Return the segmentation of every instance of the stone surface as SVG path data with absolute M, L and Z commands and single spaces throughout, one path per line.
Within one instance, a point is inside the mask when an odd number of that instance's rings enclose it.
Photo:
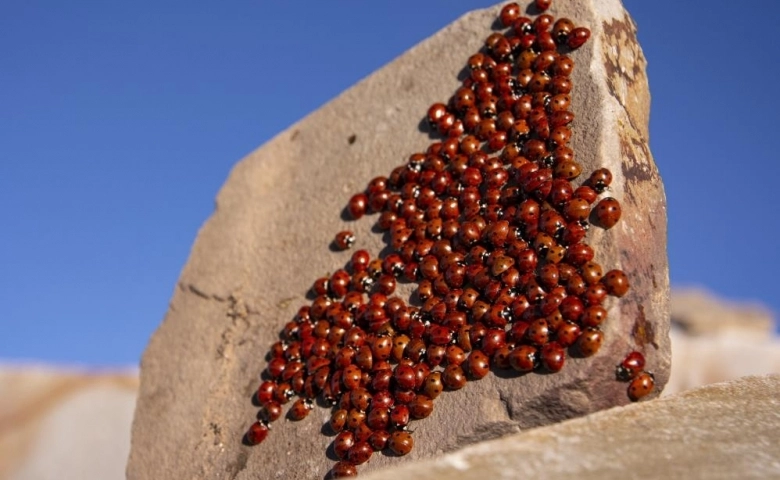
M 672 294 L 672 328 L 671 332 L 674 366 L 664 394 L 671 394 L 702 385 L 734 379 L 746 375 L 780 373 L 780 339 L 774 333 L 774 320 L 771 313 L 763 306 L 756 304 L 726 301 L 702 289 L 680 289 Z
M 755 304 L 732 302 L 718 298 L 705 290 L 691 288 L 676 290 L 671 302 L 672 323 L 692 336 L 734 336 L 765 339 L 773 335 L 774 321 L 771 313 L 765 307 Z
M 130 480 L 154 478 L 322 478 L 334 462 L 324 454 L 332 439 L 319 433 L 330 412 L 318 408 L 302 423 L 277 422 L 268 440 L 259 447 L 243 447 L 240 439 L 258 411 L 249 400 L 259 383 L 257 376 L 265 366 L 264 354 L 284 324 L 294 316 L 313 280 L 346 264 L 352 252 L 333 253 L 327 249 L 335 233 L 347 227 L 358 235 L 356 247 L 376 253 L 384 248 L 381 236 L 371 231 L 375 216 L 347 223 L 338 215 L 353 192 L 361 191 L 372 177 L 386 175 L 415 151 L 423 151 L 432 140 L 419 126 L 430 103 L 447 100 L 459 85 L 457 78 L 469 55 L 480 49 L 501 6 L 469 13 L 293 126 L 238 163 L 217 197 L 216 211 L 201 230 L 176 289 L 167 316 L 149 344 L 142 361 L 140 394 L 133 427 L 132 448 L 127 473 Z M 665 199 L 660 179 L 647 146 L 649 99 L 644 58 L 634 36 L 635 27 L 618 0 L 557 0 L 551 12 L 592 28 L 592 40 L 572 55 L 576 63 L 572 109 L 578 117 L 572 144 L 586 172 L 606 165 L 615 175 L 611 192 L 623 204 L 623 220 L 609 232 L 594 228 L 589 239 L 605 269 L 621 268 L 629 273 L 633 290 L 620 301 L 609 300 L 610 319 L 605 328 L 606 342 L 600 353 L 591 359 L 570 359 L 561 374 L 503 378 L 492 375 L 457 392 L 441 395 L 431 418 L 414 424 L 416 448 L 401 460 L 378 454 L 360 472 L 440 454 L 474 442 L 582 415 L 627 402 L 624 385 L 614 380 L 614 366 L 629 350 L 642 349 L 661 389 L 668 379 L 670 359 Z
M 138 387 L 137 372 L 88 372 L 64 368 L 5 365 L 0 367 L 0 480 L 106 479 L 117 480 L 125 478 L 125 468 L 130 449 L 129 435 Z
M 366 480 L 426 479 L 467 480 L 531 478 L 537 479 L 574 478 L 580 480 L 614 478 L 682 478 L 686 479 L 757 478 L 764 479 L 780 477 L 780 375 L 750 377 L 704 387 L 671 397 L 612 409 L 585 417 L 475 445 L 430 461 L 409 464 L 366 476 Z
M 670 378 L 663 394 L 668 395 L 688 390 L 700 386 L 734 379 L 747 375 L 780 374 L 780 338 L 769 334 L 764 338 L 752 338 L 737 331 L 729 335 L 692 336 L 674 327 L 671 332 L 673 364 Z

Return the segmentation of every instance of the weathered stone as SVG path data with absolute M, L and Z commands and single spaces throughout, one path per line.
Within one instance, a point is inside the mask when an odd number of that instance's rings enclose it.
M 118 480 L 125 477 L 125 467 L 130 448 L 129 434 L 138 386 L 137 372 L 87 372 L 64 368 L 12 365 L 2 365 L 0 369 L 0 480 L 35 480 L 61 478 Z
M 664 394 L 669 395 L 704 385 L 733 380 L 748 375 L 756 375 L 780 373 L 780 338 L 769 335 L 765 338 L 753 338 L 737 334 L 693 336 L 672 327 L 671 334 L 674 363 Z
M 747 377 L 731 382 L 712 385 L 663 399 L 622 407 L 468 447 L 433 460 L 409 464 L 366 476 L 366 480 L 394 480 L 398 479 L 455 480 L 576 478 L 580 480 L 614 478 L 673 478 L 696 479 L 731 478 L 780 478 L 780 375 L 759 377 Z
M 701 289 L 676 290 L 671 302 L 672 323 L 692 336 L 723 336 L 727 335 L 744 337 L 766 339 L 772 336 L 774 328 L 774 322 L 771 313 L 763 306 L 754 304 L 730 302 L 715 296 Z
M 375 216 L 346 224 L 339 215 L 351 194 L 362 189 L 373 176 L 386 175 L 415 151 L 423 151 L 432 140 L 419 126 L 430 103 L 447 100 L 459 85 L 458 76 L 469 55 L 479 50 L 501 6 L 466 15 L 288 129 L 240 162 L 219 194 L 215 213 L 201 230 L 175 292 L 167 316 L 143 356 L 140 391 L 127 478 L 321 478 L 334 462 L 323 453 L 333 439 L 319 433 L 330 412 L 318 408 L 302 423 L 276 422 L 267 441 L 257 447 L 242 446 L 241 437 L 258 410 L 249 402 L 265 363 L 263 356 L 283 325 L 294 316 L 313 280 L 346 264 L 352 252 L 331 252 L 327 249 L 335 233 L 347 227 L 358 235 L 356 247 L 379 253 L 384 247 L 381 235 L 371 232 Z M 438 398 L 433 416 L 414 425 L 416 446 L 410 455 L 399 459 L 376 454 L 361 472 L 449 451 L 470 443 L 582 415 L 627 402 L 625 385 L 614 380 L 614 367 L 629 350 L 643 350 L 660 390 L 668 379 L 670 359 L 665 200 L 660 178 L 646 144 L 649 100 L 644 58 L 635 39 L 635 27 L 618 0 L 556 0 L 551 12 L 592 28 L 593 38 L 575 53 L 573 108 L 578 120 L 572 144 L 586 172 L 608 166 L 615 175 L 611 193 L 623 203 L 623 220 L 609 232 L 594 228 L 588 236 L 604 269 L 621 268 L 629 273 L 633 289 L 621 300 L 610 299 L 606 341 L 600 353 L 590 359 L 569 359 L 561 374 L 489 377 Z

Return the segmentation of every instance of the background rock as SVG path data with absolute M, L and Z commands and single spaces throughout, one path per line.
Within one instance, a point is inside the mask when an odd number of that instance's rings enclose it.
M 774 321 L 771 313 L 761 305 L 730 302 L 719 298 L 702 289 L 676 289 L 671 304 L 671 312 L 673 325 L 691 336 L 738 336 L 743 338 L 766 339 L 774 334 Z
M 138 387 L 138 379 L 136 371 L 118 372 L 87 372 L 71 369 L 8 365 L 0 367 L 0 480 L 98 479 L 107 480 L 125 479 L 125 468 L 130 449 L 129 435 Z
M 674 478 L 697 479 L 730 478 L 780 478 L 780 375 L 760 377 L 747 377 L 731 382 L 712 385 L 664 399 L 612 409 L 585 417 L 472 446 L 431 461 L 409 464 L 367 476 L 365 480 L 426 479 L 468 480 L 530 478 L 538 479 L 575 478 L 580 480 L 612 478 Z
M 731 302 L 718 298 L 702 289 L 675 290 L 672 299 L 672 349 L 674 362 L 670 379 L 663 395 L 680 392 L 699 386 L 749 375 L 780 373 L 780 339 L 774 333 L 774 319 L 767 309 L 759 305 Z
M 175 292 L 166 319 L 152 339 L 142 360 L 140 394 L 134 422 L 128 478 L 321 478 L 333 464 L 324 454 L 332 439 L 319 433 L 330 412 L 319 408 L 298 425 L 279 421 L 266 443 L 254 449 L 239 443 L 258 410 L 249 402 L 265 363 L 263 356 L 283 325 L 293 317 L 314 279 L 345 265 L 352 252 L 333 253 L 326 250 L 335 233 L 348 226 L 359 237 L 356 246 L 378 254 L 384 245 L 380 236 L 370 232 L 375 216 L 347 224 L 338 216 L 351 194 L 362 189 L 372 177 L 387 174 L 415 151 L 423 151 L 432 140 L 418 128 L 429 104 L 448 99 L 458 85 L 457 78 L 469 55 L 480 49 L 501 6 L 466 15 L 287 130 L 237 164 L 218 196 L 216 211 L 201 230 Z M 618 0 L 556 1 L 550 14 L 569 17 L 594 31 L 590 41 L 571 56 L 576 61 L 572 109 L 578 117 L 572 145 L 586 172 L 606 165 L 615 175 L 611 192 L 623 205 L 623 220 L 611 231 L 594 230 L 589 239 L 605 269 L 622 268 L 630 275 L 633 290 L 620 301 L 609 300 L 610 319 L 605 328 L 606 341 L 600 353 L 591 359 L 570 359 L 562 373 L 501 379 L 494 375 L 438 398 L 433 416 L 414 425 L 416 446 L 411 454 L 399 460 L 375 454 L 362 471 L 434 455 L 480 440 L 585 414 L 628 401 L 624 384 L 614 381 L 614 365 L 632 349 L 644 351 L 660 390 L 669 376 L 668 291 L 665 201 L 661 182 L 646 145 L 649 102 L 644 58 L 635 40 L 634 26 Z

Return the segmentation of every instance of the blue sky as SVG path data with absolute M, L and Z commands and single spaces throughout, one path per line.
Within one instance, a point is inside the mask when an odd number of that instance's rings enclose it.
M 214 196 L 236 161 L 318 106 L 469 10 L 490 5 L 491 1 L 297 2 L 64 2 L 34 1 L 5 3 L 0 9 L 0 271 L 0 359 L 95 365 L 134 365 L 162 317 L 198 229 L 212 212 Z M 669 253 L 673 286 L 702 285 L 729 299 L 760 301 L 778 313 L 780 304 L 776 279 L 780 257 L 775 241 L 780 234 L 775 184 L 780 176 L 777 149 L 779 98 L 774 89 L 780 63 L 780 42 L 776 42 L 780 2 L 758 1 L 748 11 L 723 0 L 709 1 L 705 10 L 694 9 L 696 2 L 675 2 L 674 9 L 660 2 L 625 0 L 639 27 L 639 37 L 648 60 L 652 98 L 651 147 L 666 185 L 669 207 Z

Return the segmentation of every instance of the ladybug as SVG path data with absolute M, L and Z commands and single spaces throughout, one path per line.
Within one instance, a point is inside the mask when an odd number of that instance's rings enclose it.
M 414 443 L 413 439 L 410 433 L 405 431 L 396 431 L 391 434 L 387 444 L 389 448 L 395 455 L 402 456 L 408 454 L 413 449 Z
M 365 422 L 366 417 L 365 413 L 355 408 L 349 410 L 346 424 L 348 429 L 353 431 Z M 346 401 L 349 401 L 350 396 L 346 394 L 342 395 L 342 399 L 346 399 Z
M 305 418 L 313 408 L 313 404 L 311 400 L 306 398 L 300 398 L 295 401 L 288 412 L 288 416 L 291 420 L 295 421 L 299 421 Z
M 259 387 L 256 395 L 258 401 L 262 406 L 272 400 L 275 391 L 277 387 L 276 382 L 270 381 L 264 381 Z
M 429 107 L 427 114 L 427 119 L 429 123 L 432 128 L 437 128 L 439 121 L 449 113 L 445 104 L 439 103 L 435 103 Z
M 485 377 L 490 372 L 490 361 L 488 356 L 480 350 L 474 350 L 468 355 L 467 365 L 470 376 L 474 379 L 480 379 Z
M 553 26 L 552 31 L 553 36 L 554 36 L 559 44 L 566 44 L 568 39 L 569 34 L 574 30 L 575 26 L 573 22 L 569 19 L 564 17 L 557 20 L 556 21 Z
M 342 250 L 346 250 L 350 248 L 355 243 L 356 238 L 353 232 L 349 231 L 340 231 L 335 237 L 334 241 L 334 245 L 337 249 Z
M 570 32 L 567 38 L 567 43 L 568 47 L 572 49 L 576 49 L 582 46 L 590 37 L 591 33 L 589 29 L 585 27 L 577 27 Z
M 416 384 L 416 375 L 415 371 L 411 366 L 403 365 L 399 365 L 395 368 L 393 376 L 397 386 L 404 390 L 408 390 L 414 388 Z
M 630 287 L 628 278 L 624 272 L 620 270 L 611 270 L 602 278 L 602 282 L 608 293 L 609 294 L 618 297 L 624 296 L 628 291 Z
M 354 408 L 361 412 L 366 412 L 373 396 L 364 388 L 360 387 L 355 389 L 350 392 L 350 402 Z
M 560 325 L 556 331 L 556 341 L 564 348 L 571 346 L 575 343 L 581 332 L 580 326 L 575 323 L 570 321 L 566 321 Z
M 336 437 L 333 442 L 334 452 L 339 459 L 346 459 L 349 449 L 355 444 L 355 440 L 354 433 L 346 430 L 339 433 Z
M 654 388 L 654 377 L 652 373 L 646 372 L 642 372 L 633 379 L 629 385 L 628 390 L 628 395 L 631 401 L 637 401 L 643 398 L 652 392 Z
M 331 471 L 331 477 L 335 479 L 339 478 L 356 477 L 357 475 L 357 470 L 355 465 L 350 462 L 342 460 L 336 463 L 333 467 Z
M 390 437 L 390 433 L 386 430 L 375 430 L 370 434 L 368 441 L 372 448 L 376 451 L 380 451 L 386 448 L 388 442 Z
M 603 323 L 606 320 L 608 313 L 606 309 L 600 305 L 593 305 L 586 308 L 579 320 L 583 327 L 597 327 Z
M 533 344 L 539 346 L 543 345 L 549 341 L 550 333 L 550 329 L 547 320 L 543 318 L 539 318 L 530 323 L 525 335 L 526 339 Z
M 535 7 L 541 12 L 543 12 L 549 9 L 552 3 L 552 0 L 535 0 L 534 3 Z
M 263 407 L 260 413 L 261 417 L 267 422 L 272 422 L 276 420 L 281 416 L 282 412 L 282 407 L 277 401 L 269 400 Z
M 390 422 L 390 416 L 388 408 L 372 408 L 368 415 L 366 419 L 366 423 L 371 429 L 376 430 L 382 430 L 387 428 Z
M 396 404 L 390 411 L 390 424 L 397 430 L 404 430 L 407 426 L 410 420 L 411 415 L 409 407 L 406 405 L 400 404 Z
M 589 327 L 583 330 L 576 342 L 576 345 L 580 354 L 585 357 L 589 357 L 596 354 L 599 350 L 603 342 L 603 333 L 599 330 L 593 327 Z
M 565 359 L 565 352 L 562 346 L 556 342 L 551 342 L 541 346 L 540 355 L 541 364 L 550 372 L 559 372 L 563 367 Z
M 380 390 L 375 392 L 371 399 L 371 409 L 385 408 L 389 409 L 394 405 L 395 399 L 389 391 L 385 389 L 386 390 Z
M 368 196 L 364 193 L 358 193 L 351 197 L 348 203 L 348 210 L 353 219 L 357 220 L 363 217 L 367 210 L 368 206 Z
M 444 386 L 442 380 L 442 372 L 438 371 L 430 373 L 423 382 L 422 391 L 428 398 L 433 399 L 437 398 L 444 390 Z
M 642 353 L 635 351 L 633 351 L 626 356 L 616 369 L 616 376 L 619 381 L 629 381 L 637 377 L 642 371 L 645 365 L 645 359 Z
M 251 425 L 245 436 L 247 442 L 251 445 L 256 445 L 264 441 L 268 435 L 269 429 L 268 425 L 263 422 L 259 421 Z
M 517 3 L 513 2 L 504 6 L 501 10 L 499 16 L 500 22 L 503 27 L 509 27 L 513 25 L 516 20 L 520 17 L 520 7 Z
M 605 168 L 601 168 L 594 171 L 590 176 L 587 183 L 598 193 L 602 193 L 608 188 L 612 181 L 612 175 L 609 169 Z
M 513 350 L 509 355 L 509 361 L 512 368 L 519 372 L 530 372 L 536 367 L 538 359 L 537 348 L 530 345 L 520 345 Z
M 344 409 L 336 409 L 331 415 L 329 422 L 329 426 L 331 430 L 335 433 L 340 433 L 344 428 L 346 424 L 347 416 L 348 412 Z
M 361 441 L 356 443 L 348 450 L 347 454 L 347 458 L 349 462 L 355 465 L 360 465 L 368 461 L 373 453 L 373 450 L 369 443 L 365 441 Z
M 434 407 L 432 398 L 421 394 L 415 397 L 415 399 L 410 402 L 408 406 L 411 417 L 415 419 L 420 419 L 428 417 L 432 412 Z
M 457 365 L 448 365 L 442 373 L 442 382 L 447 389 L 452 390 L 458 390 L 464 387 L 467 381 L 466 377 L 461 367 Z

